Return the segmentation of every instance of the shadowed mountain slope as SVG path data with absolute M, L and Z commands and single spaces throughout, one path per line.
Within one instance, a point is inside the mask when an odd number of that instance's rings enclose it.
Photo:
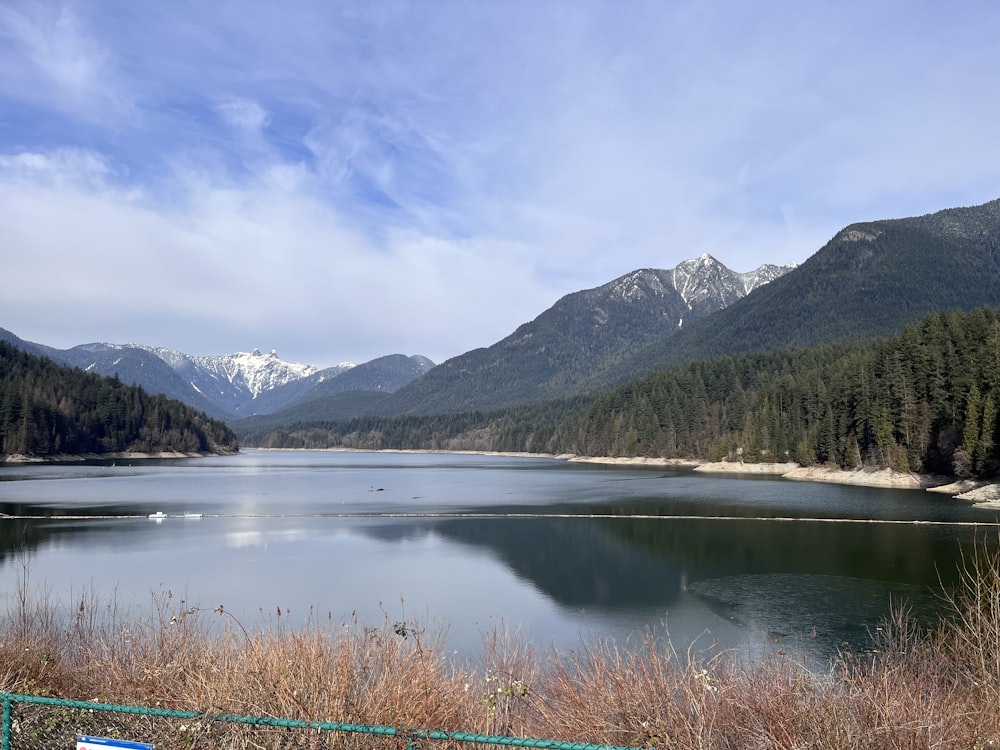
M 645 372 L 720 355 L 827 343 L 845 339 L 867 339 L 896 333 L 931 312 L 969 309 L 1000 304 L 1000 199 L 979 206 L 950 209 L 919 217 L 860 223 L 847 226 L 799 268 L 671 337 L 658 340 L 623 366 L 631 372 Z M 609 385 L 614 381 L 607 377 L 599 382 Z
M 640 269 L 596 288 L 567 295 L 535 319 L 519 327 L 514 333 L 488 348 L 477 349 L 447 361 L 380 403 L 379 413 L 441 413 L 473 409 L 487 409 L 565 397 L 585 392 L 600 378 L 618 382 L 628 377 L 621 364 L 655 341 L 667 338 L 688 324 L 746 296 L 751 291 L 787 272 L 790 267 L 766 265 L 750 273 L 736 273 L 708 255 L 680 263 L 675 269 Z

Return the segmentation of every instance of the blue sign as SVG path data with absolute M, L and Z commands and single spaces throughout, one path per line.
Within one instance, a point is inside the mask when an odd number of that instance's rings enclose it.
M 76 750 L 153 750 L 153 745 L 149 743 L 134 742 L 128 741 L 82 735 L 78 735 L 77 738 Z

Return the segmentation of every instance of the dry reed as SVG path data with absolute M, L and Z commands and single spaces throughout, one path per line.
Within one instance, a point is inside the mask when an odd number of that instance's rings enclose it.
M 280 610 L 250 629 L 223 610 L 193 610 L 167 592 L 155 595 L 148 613 L 121 612 L 115 603 L 84 591 L 62 606 L 45 590 L 32 590 L 23 581 L 0 628 L 0 691 L 36 693 L 68 698 L 238 714 L 465 731 L 657 748 L 1000 748 L 1000 556 L 979 553 L 965 567 L 958 589 L 946 595 L 953 613 L 933 632 L 922 632 L 899 606 L 878 633 L 873 651 L 842 655 L 819 670 L 778 654 L 751 662 L 730 654 L 678 653 L 658 635 L 624 647 L 608 642 L 583 643 L 577 650 L 536 652 L 528 641 L 499 627 L 487 635 L 479 662 L 457 661 L 447 654 L 442 633 L 429 633 L 416 622 L 371 624 L 325 620 L 291 628 Z

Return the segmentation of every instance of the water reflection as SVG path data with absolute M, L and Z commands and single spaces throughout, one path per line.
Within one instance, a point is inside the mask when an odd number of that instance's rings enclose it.
M 626 519 L 595 519 L 456 521 L 440 524 L 439 532 L 464 544 L 490 548 L 504 564 L 562 606 L 607 612 L 669 610 L 693 595 L 700 599 L 720 618 L 766 635 L 768 639 L 802 642 L 816 652 L 833 653 L 846 641 L 860 647 L 888 613 L 889 603 L 907 604 L 915 617 L 928 626 L 940 612 L 940 587 L 954 584 L 963 553 L 963 534 L 951 527 L 912 525 L 760 521 L 638 520 Z M 985 533 L 980 542 L 989 546 L 990 535 Z
M 464 519 L 439 523 L 437 529 L 443 536 L 473 547 L 487 548 L 516 575 L 542 591 L 562 607 L 612 611 L 627 608 L 658 606 L 664 609 L 674 602 L 680 592 L 684 569 L 682 560 L 661 556 L 615 532 L 616 521 L 606 524 L 583 518 L 567 519 L 499 519 L 486 520 Z
M 922 618 L 934 618 L 939 583 L 953 584 L 960 559 L 972 549 L 977 530 L 952 523 L 996 522 L 996 515 L 921 493 L 699 476 L 690 473 L 576 466 L 555 461 L 451 457 L 293 454 L 246 456 L 209 462 L 119 468 L 87 467 L 22 473 L 0 485 L 0 513 L 49 516 L 35 520 L 0 518 L 0 584 L 12 587 L 15 550 L 31 555 L 38 574 L 51 583 L 87 580 L 141 594 L 157 587 L 190 588 L 190 598 L 235 611 L 318 608 L 339 617 L 356 611 L 369 619 L 419 612 L 448 621 L 458 638 L 472 637 L 494 617 L 529 626 L 540 641 L 574 641 L 582 631 L 618 637 L 667 618 L 681 645 L 707 631 L 730 645 L 792 641 L 825 654 L 845 641 L 860 642 L 887 612 L 890 598 L 908 599 Z M 805 519 L 934 519 L 945 524 L 825 522 Z M 979 545 L 996 547 L 996 529 L 979 528 Z M 155 510 L 170 515 L 160 525 L 145 517 Z M 172 517 L 190 510 L 205 514 L 197 520 Z M 402 512 L 428 514 L 419 518 L 388 517 Z M 69 512 L 84 519 L 52 518 Z

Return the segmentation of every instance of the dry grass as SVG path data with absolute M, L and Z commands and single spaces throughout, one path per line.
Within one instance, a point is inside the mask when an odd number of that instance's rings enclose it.
M 597 641 L 571 651 L 536 653 L 531 644 L 499 628 L 485 639 L 480 663 L 455 662 L 447 655 L 441 635 L 428 634 L 416 623 L 385 622 L 378 626 L 324 621 L 290 629 L 280 610 L 250 630 L 223 610 L 193 611 L 167 593 L 155 596 L 148 613 L 134 615 L 85 592 L 63 607 L 43 591 L 20 589 L 0 629 L 0 690 L 202 711 L 465 731 L 660 748 L 1000 748 L 1000 557 L 978 554 L 966 567 L 959 589 L 948 594 L 953 613 L 934 633 L 921 633 L 901 608 L 883 626 L 875 652 L 844 656 L 818 671 L 781 655 L 749 663 L 729 655 L 678 654 L 660 637 L 623 647 Z

